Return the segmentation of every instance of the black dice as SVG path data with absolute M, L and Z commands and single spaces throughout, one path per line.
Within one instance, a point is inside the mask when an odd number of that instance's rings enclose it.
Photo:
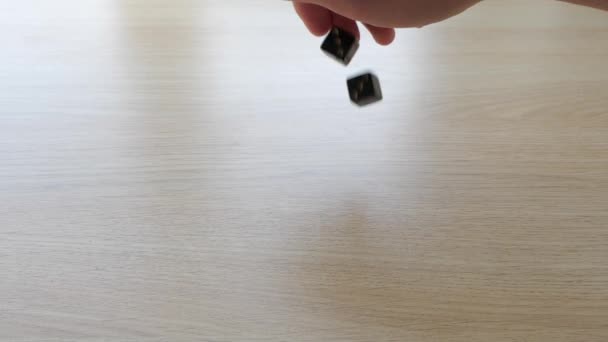
M 350 96 L 352 102 L 360 106 L 364 106 L 382 100 L 383 97 L 378 77 L 370 73 L 366 73 L 361 75 L 348 79 L 347 83 Z
M 359 48 L 359 42 L 355 36 L 346 31 L 336 27 L 334 27 L 330 32 L 322 44 L 321 49 L 328 55 L 343 64 L 348 65 Z

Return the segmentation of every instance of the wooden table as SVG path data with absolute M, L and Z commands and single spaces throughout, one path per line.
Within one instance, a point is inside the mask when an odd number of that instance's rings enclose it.
M 319 52 L 320 39 L 309 36 L 285 2 L 262 0 L 120 0 L 47 1 L 23 0 L 0 3 L 0 341 L 443 341 L 608 341 L 608 14 L 551 1 L 507 0 L 488 1 L 459 18 L 420 30 L 403 30 L 392 47 L 375 47 L 367 34 L 352 67 L 343 68 Z M 385 101 L 362 109 L 349 104 L 344 79 L 369 67 L 383 82 Z

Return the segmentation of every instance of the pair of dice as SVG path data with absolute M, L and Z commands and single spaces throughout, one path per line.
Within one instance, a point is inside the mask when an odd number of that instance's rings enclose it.
M 348 32 L 337 27 L 334 27 L 325 39 L 321 47 L 324 52 L 344 65 L 348 65 L 359 48 L 359 42 L 356 37 Z M 378 77 L 371 73 L 364 73 L 351 78 L 347 80 L 348 91 L 352 102 L 360 106 L 367 105 L 382 100 L 382 93 Z

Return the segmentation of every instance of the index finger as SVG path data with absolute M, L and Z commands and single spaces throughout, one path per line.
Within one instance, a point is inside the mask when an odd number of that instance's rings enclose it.
M 333 19 L 332 18 L 332 13 L 327 9 L 317 5 L 305 3 L 294 2 L 294 6 L 296 11 L 311 33 L 317 36 L 321 36 L 327 33 L 331 28 Z

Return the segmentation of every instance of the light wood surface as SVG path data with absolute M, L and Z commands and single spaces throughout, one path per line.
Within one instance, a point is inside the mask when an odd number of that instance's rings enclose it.
M 262 0 L 109 0 L 0 1 L 0 341 L 470 341 L 608 341 L 608 14 L 552 1 L 488 1 L 457 19 L 419 30 L 401 30 L 395 46 L 375 47 L 367 34 L 352 66 L 345 69 L 319 52 L 320 39 L 309 36 L 285 2 Z M 345 77 L 368 68 L 380 75 L 386 100 L 362 110 L 350 105 L 345 87 Z

